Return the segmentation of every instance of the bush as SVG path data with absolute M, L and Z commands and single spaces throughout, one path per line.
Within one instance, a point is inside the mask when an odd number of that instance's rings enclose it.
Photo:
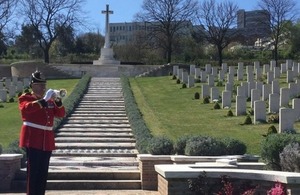
M 177 79 L 176 82 L 178 84 L 182 83 L 181 82 L 180 79 Z
M 245 154 L 247 149 L 246 145 L 242 142 L 238 140 L 232 139 L 234 138 L 223 138 L 221 141 L 224 143 L 225 147 L 225 154 L 228 155 L 241 155 Z
M 282 168 L 283 171 L 296 172 L 300 172 L 300 147 L 299 143 L 291 143 L 284 147 L 284 148 L 281 154 L 280 152 L 280 164 Z
M 176 75 L 173 75 L 172 78 L 172 80 L 176 80 Z
M 192 136 L 187 135 L 186 136 L 180 137 L 175 143 L 174 149 L 176 154 L 180 155 L 184 155 L 185 154 L 185 150 L 186 144 L 191 137 Z
M 261 156 L 262 160 L 266 163 L 268 169 L 277 170 L 281 171 L 280 160 L 280 154 L 287 145 L 294 142 L 300 142 L 300 136 L 296 136 L 291 134 L 280 133 L 282 134 L 271 134 L 264 139 L 261 144 Z
M 203 104 L 207 104 L 210 103 L 209 99 L 211 98 L 207 97 L 204 97 L 203 102 Z
M 12 103 L 15 101 L 13 97 L 9 99 L 9 102 Z
M 224 152 L 225 145 L 220 141 L 214 138 L 206 136 L 193 136 L 195 137 L 191 137 L 187 143 L 186 142 L 185 154 L 191 156 L 215 156 L 222 155 L 226 152 Z
M 273 125 L 272 125 L 268 128 L 267 135 L 267 136 L 271 134 L 276 134 L 277 132 L 277 130 L 275 126 Z
M 2 145 L 0 143 L 0 156 L 2 153 Z
M 200 99 L 200 93 L 199 92 L 195 92 L 194 97 L 194 99 Z
M 243 124 L 248 125 L 252 124 L 252 120 L 250 116 L 248 115 L 247 115 L 245 120 Z
M 149 143 L 148 147 L 148 151 L 150 154 L 157 155 L 169 155 L 173 154 L 174 150 L 173 146 L 173 142 L 168 138 L 164 136 L 160 137 L 153 137 Z
M 182 86 L 182 88 L 187 88 L 187 87 L 186 83 L 183 83 Z
M 221 109 L 221 107 L 219 103 L 217 101 L 214 105 L 213 109 Z
M 125 104 L 125 109 L 134 135 L 136 140 L 136 147 L 140 154 L 141 153 L 147 153 L 147 148 L 148 144 L 152 137 L 152 136 L 142 117 L 142 115 L 137 105 L 133 94 L 130 85 L 129 79 L 125 77 L 122 77 L 121 79 L 124 98 Z
M 227 115 L 229 117 L 235 116 L 234 115 L 233 113 L 232 110 L 228 110 Z

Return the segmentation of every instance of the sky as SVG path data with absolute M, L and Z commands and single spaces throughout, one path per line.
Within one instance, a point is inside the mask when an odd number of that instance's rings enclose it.
M 96 32 L 99 30 L 101 34 L 105 34 L 105 14 L 101 14 L 101 11 L 106 9 L 106 4 L 109 4 L 109 9 L 115 13 L 110 14 L 109 23 L 115 23 L 132 22 L 135 14 L 141 10 L 141 6 L 144 0 L 86 0 L 86 3 L 83 9 L 85 12 L 88 19 L 88 23 L 92 31 Z M 240 9 L 244 9 L 248 11 L 257 9 L 257 0 L 230 0 L 236 3 Z M 218 0 L 216 1 L 222 1 Z

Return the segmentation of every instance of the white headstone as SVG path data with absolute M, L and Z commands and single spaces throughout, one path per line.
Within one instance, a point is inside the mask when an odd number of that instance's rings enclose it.
M 261 122 L 266 122 L 266 106 L 264 101 L 259 100 L 254 102 L 254 124 L 257 124 Z
M 269 94 L 271 94 L 272 90 L 271 89 L 271 85 L 269 84 L 264 84 L 262 87 L 262 100 L 268 100 L 269 98 Z
M 205 99 L 203 98 L 208 97 L 210 96 L 210 87 L 208 85 L 204 84 L 202 86 L 201 95 L 201 99 Z
M 246 102 L 247 100 L 245 96 L 236 96 L 236 116 L 246 115 L 247 111 L 247 102 Z
M 222 94 L 222 108 L 230 108 L 231 106 L 231 91 L 223 91 Z
M 7 102 L 7 91 L 3 89 L 0 89 L 0 102 Z
M 279 113 L 280 103 L 280 95 L 278 94 L 270 94 L 269 97 L 269 108 L 268 112 L 271 113 Z
M 280 107 L 287 107 L 289 105 L 290 95 L 290 89 L 288 88 L 280 88 Z
M 278 132 L 281 133 L 283 133 L 287 131 L 294 130 L 294 123 L 296 119 L 296 117 L 294 109 L 288 108 L 280 108 L 279 113 L 279 128 Z
M 215 102 L 214 101 L 219 99 L 220 94 L 219 93 L 219 88 L 217 87 L 212 87 L 211 89 L 211 93 L 210 98 L 211 96 L 211 102 Z
M 295 115 L 297 122 L 300 118 L 300 98 L 294 98 L 292 101 L 292 108 L 293 108 L 295 112 Z

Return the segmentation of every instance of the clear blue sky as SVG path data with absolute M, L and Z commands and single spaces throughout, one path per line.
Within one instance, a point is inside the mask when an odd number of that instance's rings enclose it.
M 95 31 L 100 30 L 100 34 L 104 34 L 105 28 L 105 15 L 100 12 L 105 9 L 107 4 L 109 4 L 109 8 L 114 12 L 110 17 L 110 23 L 125 22 L 132 22 L 134 15 L 141 10 L 141 6 L 144 0 L 86 0 L 86 3 L 83 9 L 87 14 L 86 16 L 92 29 L 91 30 Z M 236 2 L 240 9 L 244 9 L 248 11 L 257 9 L 257 0 L 230 0 Z M 216 0 L 221 1 L 223 0 Z

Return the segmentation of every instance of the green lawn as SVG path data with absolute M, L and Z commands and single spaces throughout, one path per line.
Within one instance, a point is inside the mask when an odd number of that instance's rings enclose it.
M 18 139 L 19 135 L 20 128 L 22 123 L 20 113 L 18 109 L 17 97 L 16 99 L 15 97 L 15 102 L 11 103 L 0 103 L 0 104 L 4 106 L 3 108 L 0 108 L 0 144 L 5 148 L 13 141 L 17 139 Z M 62 88 L 67 89 L 69 95 L 73 89 L 76 85 L 78 83 L 79 79 L 69 79 L 67 80 L 48 80 L 47 83 L 47 88 L 57 89 L 61 89 Z
M 201 93 L 200 83 L 197 83 L 195 87 L 182 89 L 182 84 L 176 84 L 176 80 L 172 80 L 170 76 L 164 77 L 153 77 L 133 78 L 129 80 L 136 100 L 146 122 L 146 124 L 154 135 L 166 135 L 175 141 L 178 138 L 186 134 L 201 135 L 208 135 L 218 137 L 223 137 L 228 136 L 243 141 L 247 146 L 247 153 L 252 154 L 260 154 L 260 143 L 271 124 L 247 125 L 241 125 L 245 120 L 246 116 L 232 117 L 228 117 L 226 116 L 228 109 L 213 110 L 213 103 L 203 105 L 202 100 L 194 100 L 194 93 L 197 92 Z M 235 103 L 232 103 L 232 110 L 235 114 Z M 295 126 L 299 130 L 300 123 L 296 123 Z M 278 123 L 274 126 L 278 129 Z M 251 110 L 249 106 L 247 110 Z

